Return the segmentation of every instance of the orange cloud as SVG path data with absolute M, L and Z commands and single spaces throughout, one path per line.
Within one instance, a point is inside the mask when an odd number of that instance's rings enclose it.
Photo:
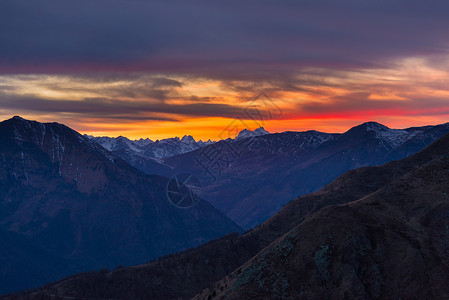
M 408 58 L 393 62 L 388 69 L 365 69 L 346 71 L 312 68 L 300 69 L 297 74 L 274 80 L 267 79 L 255 83 L 247 80 L 224 80 L 186 75 L 148 74 L 133 74 L 108 76 L 34 75 L 0 75 L 0 116 L 5 119 L 17 115 L 42 121 L 57 121 L 68 125 L 81 132 L 94 135 L 125 136 L 132 138 L 148 137 L 152 139 L 158 139 L 189 134 L 198 139 L 221 139 L 224 132 L 229 135 L 246 128 L 253 129 L 262 126 L 272 132 L 312 129 L 331 132 L 341 132 L 356 124 L 370 120 L 381 122 L 388 126 L 405 127 L 448 122 L 449 112 L 449 72 L 439 66 L 435 66 L 421 58 Z

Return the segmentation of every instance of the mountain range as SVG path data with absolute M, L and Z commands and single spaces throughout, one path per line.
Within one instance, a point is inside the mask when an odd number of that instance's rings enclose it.
M 196 141 L 192 136 L 186 135 L 181 138 L 177 137 L 153 141 L 147 138 L 146 139 L 132 140 L 122 136 L 114 138 L 110 137 L 97 137 L 85 135 L 89 139 L 99 144 L 114 155 L 124 160 L 135 167 L 149 175 L 173 176 L 177 173 L 173 169 L 163 163 L 164 159 L 192 151 L 213 143 L 211 140 L 204 142 L 200 140 Z
M 147 138 L 146 139 L 132 140 L 122 136 L 114 138 L 104 136 L 102 137 L 97 137 L 86 135 L 85 136 L 99 144 L 109 151 L 114 152 L 120 150 L 126 149 L 153 159 L 158 160 L 189 152 L 214 143 L 214 142 L 210 140 L 203 142 L 202 140 L 196 141 L 191 135 L 185 135 L 181 138 L 177 137 L 164 139 L 153 141 Z
M 244 297 L 236 291 L 250 282 L 240 278 L 260 267 L 250 265 L 254 257 L 259 257 L 262 250 L 293 229 L 311 218 L 324 207 L 352 202 L 374 193 L 417 168 L 424 166 L 445 155 L 447 137 L 409 158 L 395 161 L 419 151 L 449 131 L 449 124 L 396 130 L 374 122 L 363 123 L 342 134 L 331 134 L 314 131 L 270 134 L 263 129 L 242 131 L 237 138 L 200 146 L 195 150 L 163 159 L 148 156 L 142 149 L 150 140 L 131 141 L 125 138 L 107 139 L 110 151 L 99 144 L 95 138 L 84 136 L 59 123 L 39 123 L 15 117 L 0 123 L 0 161 L 2 165 L 0 176 L 0 235 L 5 242 L 0 248 L 2 272 L 0 291 L 7 292 L 43 284 L 72 273 L 103 268 L 99 271 L 80 274 L 36 290 L 34 295 L 62 295 L 66 297 L 110 298 L 131 297 L 155 299 L 201 297 L 210 298 L 214 295 Z M 206 184 L 193 190 L 211 202 L 213 206 L 188 191 L 189 186 L 178 185 L 179 171 Z M 211 174 L 201 167 L 201 160 L 214 154 L 225 167 Z M 222 214 L 219 210 L 239 220 L 247 219 L 246 227 L 258 226 L 242 235 L 234 233 L 204 244 L 231 232 L 241 232 L 241 228 Z M 185 195 L 195 205 L 184 207 L 172 202 L 168 192 L 174 186 L 177 194 Z M 167 256 L 138 267 L 120 267 L 111 272 L 107 269 L 123 265 L 135 265 L 162 256 Z M 338 177 L 342 172 L 367 165 L 380 165 L 391 160 L 385 166 L 356 169 Z M 290 202 L 284 199 L 293 191 L 302 197 Z M 178 174 L 170 179 L 157 175 L 146 175 L 142 171 L 170 176 Z M 204 245 L 176 255 L 169 254 L 200 245 Z M 328 256 L 329 241 L 320 252 Z M 170 140 L 191 142 L 191 138 L 175 139 Z M 330 182 L 322 191 L 313 192 Z M 240 219 L 234 216 L 233 211 L 240 214 Z M 285 280 L 275 284 L 283 286 Z M 201 290 L 210 287 L 202 295 Z M 26 280 L 21 280 L 27 271 Z
M 449 299 L 449 293 L 449 181 L 449 136 L 445 136 L 420 154 L 408 160 L 389 165 L 378 171 L 378 177 L 391 178 L 388 172 L 401 171 L 413 164 L 410 171 L 392 180 L 374 192 L 355 201 L 325 207 L 302 222 L 267 247 L 232 273 L 193 299 L 261 299 L 266 297 L 280 299 Z M 361 169 L 356 175 L 363 178 L 365 172 Z
M 132 141 L 124 137 L 112 138 L 101 137 L 93 139 L 135 167 L 148 174 L 155 174 L 169 177 L 181 172 L 191 174 L 200 179 L 201 188 L 198 193 L 234 221 L 244 228 L 249 229 L 259 224 L 277 212 L 292 198 L 319 190 L 345 171 L 363 166 L 380 165 L 392 160 L 404 158 L 422 149 L 449 131 L 449 124 L 401 129 L 392 129 L 375 122 L 368 122 L 352 128 L 343 134 L 332 134 L 315 131 L 275 133 L 271 134 L 262 127 L 252 131 L 245 129 L 240 132 L 234 140 L 230 138 L 216 142 L 197 142 L 190 136 L 163 140 L 155 143 L 147 139 Z M 156 148 L 159 153 L 165 153 L 165 157 L 153 155 Z M 144 147 L 151 147 L 151 151 Z
M 261 223 L 279 211 L 287 202 L 296 197 L 317 191 L 346 171 L 365 166 L 375 166 L 406 157 L 422 149 L 449 132 L 449 124 L 401 129 L 391 129 L 376 122 L 368 122 L 352 128 L 343 134 L 332 134 L 314 131 L 277 133 L 240 139 L 221 141 L 190 152 L 164 159 L 164 164 L 175 170 L 183 170 L 191 173 L 201 179 L 203 187 L 201 196 L 245 229 L 249 229 Z
M 214 141 L 209 140 L 204 142 L 201 140 L 197 141 L 190 135 L 185 135 L 181 138 L 177 137 L 164 139 L 153 141 L 148 138 L 145 139 L 131 140 L 125 137 L 121 136 L 115 138 L 104 136 L 100 137 L 96 137 L 89 135 L 84 135 L 88 138 L 96 142 L 109 151 L 114 152 L 122 150 L 126 150 L 146 157 L 155 159 L 156 161 L 189 152 L 214 143 Z M 237 140 L 270 134 L 262 126 L 252 131 L 248 129 L 242 129 L 234 139 Z
M 210 140 L 203 142 L 202 140 L 196 141 L 191 135 L 185 135 L 181 138 L 177 137 L 153 141 L 147 138 L 146 139 L 132 140 L 122 136 L 114 138 L 105 136 L 101 137 L 97 137 L 86 135 L 85 136 L 101 145 L 116 156 L 121 158 L 133 166 L 148 174 L 153 175 L 172 176 L 176 174 L 176 170 L 164 164 L 164 160 L 168 158 L 190 152 L 214 143 Z M 242 130 L 236 137 L 236 140 L 268 134 L 270 133 L 262 127 L 252 131 L 247 129 Z
M 187 197 L 193 197 L 182 183 L 175 185 L 167 178 L 155 175 L 149 176 L 133 167 L 98 144 L 62 124 L 54 123 L 40 123 L 16 117 L 0 123 L 0 234 L 2 241 L 0 248 L 0 293 L 33 287 L 69 274 L 86 270 L 144 263 L 162 255 L 193 247 L 231 232 L 238 232 L 242 229 L 207 202 L 196 197 L 194 206 L 173 205 L 169 198 L 168 189 Z
M 130 268 L 122 268 L 112 271 L 92 272 L 67 278 L 15 298 L 52 295 L 80 298 L 102 298 L 188 299 L 192 297 L 196 299 L 416 299 L 447 299 L 449 295 L 449 254 L 447 248 L 449 240 L 449 134 L 423 150 L 402 160 L 393 161 L 381 166 L 364 167 L 346 172 L 320 191 L 300 197 L 290 202 L 275 215 L 254 229 L 242 235 L 232 234 L 180 254 L 168 256 L 151 263 Z

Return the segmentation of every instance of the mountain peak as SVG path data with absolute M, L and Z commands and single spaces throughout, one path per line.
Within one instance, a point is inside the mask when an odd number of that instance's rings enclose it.
M 377 122 L 371 121 L 370 122 L 366 122 L 360 125 L 358 126 L 360 126 L 368 131 L 373 131 L 377 132 L 382 131 L 386 131 L 390 129 L 386 126 Z
M 61 130 L 67 130 L 74 131 L 66 126 L 62 124 L 56 122 L 50 123 L 42 123 L 37 121 L 25 119 L 19 116 L 15 116 L 11 118 L 0 122 L 1 126 L 11 126 L 14 128 L 13 132 L 15 136 L 21 138 L 28 137 L 34 141 L 38 139 L 43 137 L 45 131 L 46 126 L 51 126 L 55 128 L 64 128 Z
M 5 121 L 8 121 L 16 123 L 25 123 L 32 122 L 32 121 L 25 119 L 19 116 L 15 116 Z
M 244 129 L 241 131 L 239 133 L 235 139 L 238 140 L 240 139 L 252 137 L 266 135 L 270 133 L 263 128 L 265 127 L 261 127 L 256 129 L 253 131 L 252 131 L 248 129 Z
M 33 120 L 26 119 L 19 116 L 15 116 L 11 118 L 3 121 L 2 123 L 5 122 L 10 122 L 13 124 L 19 124 L 24 125 L 28 128 L 32 127 L 35 128 L 42 128 L 42 126 L 49 125 L 63 127 L 71 130 L 73 129 L 71 129 L 65 125 L 57 122 L 46 123 Z
M 377 135 L 385 132 L 390 131 L 390 129 L 384 125 L 381 124 L 376 122 L 370 121 L 371 122 L 366 122 L 359 125 L 353 127 L 347 131 L 347 134 L 352 134 L 350 135 L 356 134 L 357 136 L 360 135 L 366 135 L 368 132 L 371 136 L 373 134 Z
M 257 134 L 263 134 L 261 135 L 268 134 L 270 133 L 263 128 L 265 127 L 261 127 L 256 129 L 253 131 L 253 132 Z
M 181 142 L 188 143 L 196 143 L 195 139 L 190 135 L 184 135 L 181 140 Z

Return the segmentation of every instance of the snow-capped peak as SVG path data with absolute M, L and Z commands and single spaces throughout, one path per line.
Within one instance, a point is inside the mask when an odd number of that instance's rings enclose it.
M 258 128 L 253 131 L 246 129 L 241 130 L 238 135 L 235 139 L 238 140 L 240 139 L 252 137 L 266 135 L 270 133 L 267 131 L 262 127 Z
M 417 134 L 417 132 L 410 132 L 406 130 L 396 129 L 391 129 L 386 126 L 376 122 L 367 122 L 357 126 L 364 129 L 368 132 L 374 132 L 376 138 L 378 138 L 386 142 L 393 148 L 395 148 L 401 145 L 411 138 Z
M 133 140 L 134 143 L 142 147 L 152 143 L 153 143 L 155 142 L 148 138 L 143 139 L 143 138 L 138 139 L 140 140 Z
M 190 144 L 196 143 L 195 139 L 190 135 L 184 135 L 181 140 L 181 142 L 185 143 Z
M 378 133 L 391 130 L 391 129 L 384 125 L 376 122 L 365 122 L 367 123 L 363 123 L 361 126 L 365 127 L 366 131 L 373 131 L 377 133 Z

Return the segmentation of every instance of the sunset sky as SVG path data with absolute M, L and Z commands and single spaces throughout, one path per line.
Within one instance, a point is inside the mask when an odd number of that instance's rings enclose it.
M 154 139 L 190 134 L 199 139 L 219 139 L 245 128 L 254 129 L 262 125 L 270 132 L 314 130 L 329 132 L 342 132 L 357 124 L 367 121 L 376 121 L 393 128 L 401 128 L 449 122 L 449 1 L 366 1 L 356 0 L 275 1 L 259 0 L 233 1 L 193 0 L 189 1 L 107 0 L 40 0 L 36 1 L 2 0 L 0 4 L 0 119 L 6 119 L 16 115 L 36 120 L 63 123 L 82 133 L 113 136 L 123 135 L 132 138 L 148 137 Z

